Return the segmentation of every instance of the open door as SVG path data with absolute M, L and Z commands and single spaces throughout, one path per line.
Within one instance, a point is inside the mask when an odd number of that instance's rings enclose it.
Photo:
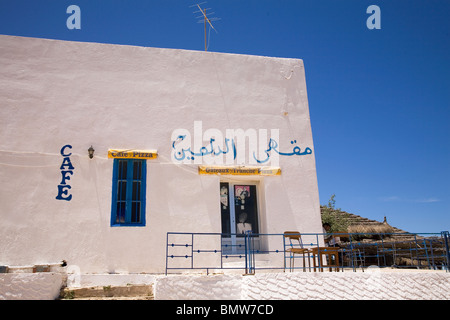
M 244 242 L 244 235 L 247 231 L 251 231 L 256 237 L 259 232 L 258 192 L 257 183 L 242 183 L 220 182 L 220 197 L 223 247 L 223 251 L 229 253 L 239 253 L 244 252 L 245 247 Z

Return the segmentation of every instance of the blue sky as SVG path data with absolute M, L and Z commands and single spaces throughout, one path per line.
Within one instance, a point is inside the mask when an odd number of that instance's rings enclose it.
M 336 206 L 349 212 L 380 221 L 386 216 L 390 224 L 410 232 L 439 232 L 450 228 L 450 1 L 446 0 L 370 0 L 207 0 L 206 7 L 211 7 L 220 20 L 213 23 L 217 31 L 210 34 L 209 51 L 304 59 L 321 204 L 326 204 L 332 194 L 336 194 Z M 13 0 L 0 0 L 0 34 L 67 40 L 197 50 L 204 50 L 203 25 L 196 22 L 192 0 L 70 0 L 39 0 L 35 1 Z M 67 7 L 73 4 L 81 8 L 81 29 L 70 30 L 66 27 Z M 377 5 L 381 11 L 381 29 L 368 30 L 366 20 L 371 16 L 365 12 L 370 5 Z

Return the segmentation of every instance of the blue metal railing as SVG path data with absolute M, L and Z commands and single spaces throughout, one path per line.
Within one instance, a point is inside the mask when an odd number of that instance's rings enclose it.
M 246 274 L 253 274 L 258 270 L 268 269 L 276 271 L 301 269 L 311 271 L 311 264 L 307 268 L 300 259 L 300 255 L 293 256 L 289 249 L 300 247 L 308 249 L 308 254 L 301 259 L 307 258 L 317 262 L 316 267 L 322 268 L 320 259 L 311 255 L 312 248 L 325 247 L 324 236 L 339 236 L 343 239 L 333 251 L 337 250 L 340 270 L 349 269 L 355 271 L 371 266 L 403 268 L 432 269 L 439 269 L 449 271 L 450 259 L 450 237 L 448 232 L 420 234 L 404 233 L 338 233 L 334 234 L 306 233 L 301 234 L 302 242 L 297 245 L 287 242 L 284 234 L 254 234 L 249 231 L 243 235 L 233 234 L 209 233 L 168 232 L 166 239 L 166 274 L 170 271 L 193 270 L 219 271 L 228 270 L 241 270 Z M 287 268 L 287 261 L 293 264 L 298 266 L 291 268 Z M 327 249 L 320 249 L 319 253 L 325 254 Z M 264 265 L 260 261 L 265 259 L 269 265 Z
M 255 235 L 248 231 L 245 235 L 213 233 L 196 233 L 174 232 L 168 232 L 166 239 L 166 274 L 171 270 L 206 270 L 208 274 L 210 270 L 221 269 L 244 269 L 246 274 L 253 274 L 255 271 L 255 253 L 260 253 L 261 251 L 255 249 L 254 240 Z M 207 254 L 214 264 L 204 264 L 198 265 L 196 262 L 201 254 Z M 239 243 L 232 243 L 223 241 L 232 236 L 239 236 Z M 238 262 L 242 262 L 243 266 L 225 266 L 224 263 L 229 261 Z M 205 237 L 209 237 L 209 244 L 201 241 L 197 244 L 197 239 Z M 216 244 L 220 242 L 218 247 L 210 248 L 211 244 Z

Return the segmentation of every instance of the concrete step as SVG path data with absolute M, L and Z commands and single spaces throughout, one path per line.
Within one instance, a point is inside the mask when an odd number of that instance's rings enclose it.
M 69 300 L 153 300 L 154 297 L 152 285 L 127 285 L 125 286 L 102 286 L 96 287 L 74 288 L 64 288 L 61 292 L 60 299 Z

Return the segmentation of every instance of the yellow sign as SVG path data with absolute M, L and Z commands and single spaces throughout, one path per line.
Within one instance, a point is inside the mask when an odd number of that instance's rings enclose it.
M 268 176 L 281 175 L 281 169 L 277 167 L 257 167 L 235 166 L 199 166 L 198 169 L 199 174 L 206 174 L 206 175 L 210 174 L 223 175 L 253 175 Z
M 138 150 L 128 149 L 124 150 L 120 149 L 109 149 L 108 152 L 108 158 L 112 158 L 131 159 L 156 159 L 157 157 L 157 151 L 155 150 Z

